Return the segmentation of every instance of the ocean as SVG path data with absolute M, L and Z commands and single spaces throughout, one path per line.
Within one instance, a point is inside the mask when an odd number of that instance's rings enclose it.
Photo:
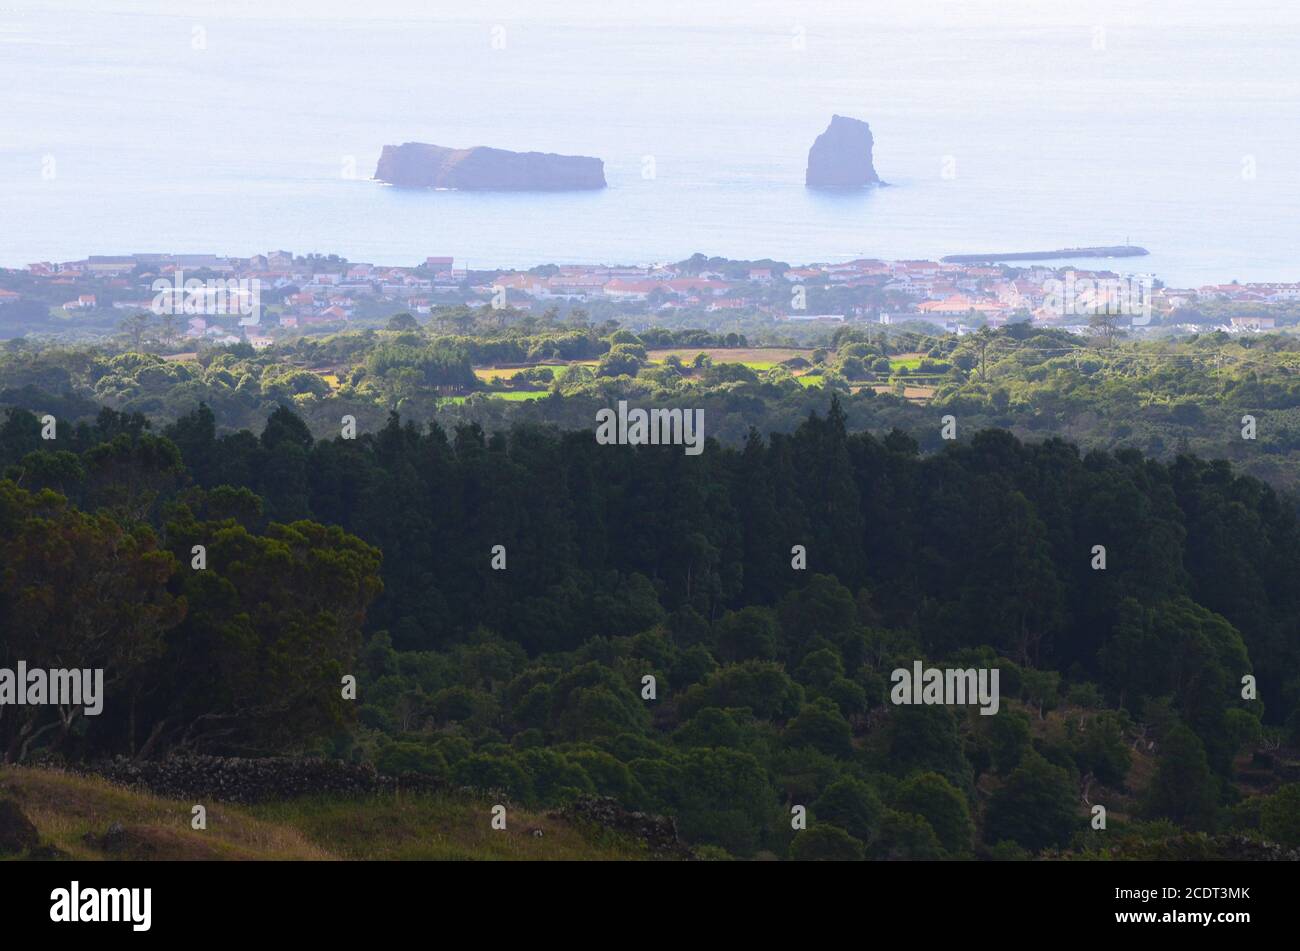
M 542 263 L 644 263 L 678 260 L 694 252 L 800 263 L 1134 243 L 1151 249 L 1149 257 L 1116 262 L 1116 270 L 1152 273 L 1174 285 L 1300 278 L 1300 7 L 1258 2 L 957 2 L 859 3 L 723 2 L 341 3 L 80 0 L 36 3 L 0 0 L 0 266 L 134 252 L 251 254 L 280 248 L 398 266 L 450 254 L 459 268 L 524 267 Z M 604 158 L 609 188 L 598 192 L 521 194 L 399 190 L 370 181 L 382 145 L 408 141 L 593 155 Z M 815 192 L 802 186 L 808 148 L 835 113 L 867 120 L 874 131 L 876 170 L 890 186 L 851 194 Z

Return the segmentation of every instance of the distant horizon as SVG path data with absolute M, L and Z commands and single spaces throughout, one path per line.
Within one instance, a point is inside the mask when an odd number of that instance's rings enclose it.
M 9 121 L 0 144 L 0 264 L 9 267 L 131 247 L 342 247 L 355 260 L 400 260 L 440 246 L 505 269 L 539 261 L 676 260 L 701 247 L 734 259 L 760 252 L 780 260 L 920 259 L 993 250 L 1138 243 L 1153 250 L 1142 267 L 1178 285 L 1289 280 L 1300 257 L 1300 192 L 1295 164 L 1300 142 L 1300 10 L 1248 0 L 1226 9 L 1212 2 L 1089 0 L 1058 10 L 1025 0 L 871 6 L 842 2 L 759 2 L 738 10 L 718 0 L 675 0 L 622 12 L 591 0 L 492 4 L 302 3 L 14 0 L 0 8 L 0 70 Z M 410 141 L 601 157 L 608 188 L 564 193 L 417 192 L 383 187 L 370 180 L 384 144 Z M 809 148 L 835 113 L 863 120 L 873 129 L 875 170 L 891 187 L 846 194 L 819 194 L 803 186 Z

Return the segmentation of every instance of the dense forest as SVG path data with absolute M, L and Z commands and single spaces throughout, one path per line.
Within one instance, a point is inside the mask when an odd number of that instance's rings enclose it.
M 1300 534 L 1294 500 L 1224 462 L 1082 449 L 1056 438 L 1026 444 L 1007 431 L 962 429 L 962 439 L 923 453 L 930 429 L 875 435 L 852 426 L 849 403 L 827 388 L 799 389 L 813 409 L 788 432 L 759 432 L 690 457 L 674 446 L 599 446 L 590 431 L 522 421 L 489 433 L 474 422 L 420 424 L 395 412 L 351 438 L 315 435 L 291 399 L 271 410 L 256 430 L 225 431 L 206 402 L 164 424 L 108 408 L 42 437 L 49 420 L 12 408 L 0 428 L 0 666 L 105 667 L 105 711 L 93 719 L 68 708 L 0 708 L 0 746 L 7 761 L 76 760 L 189 752 L 309 754 L 372 763 L 389 774 L 420 772 L 547 806 L 593 791 L 677 819 L 682 835 L 704 855 L 866 858 L 1023 857 L 1036 854 L 1151 855 L 1192 838 L 1213 855 L 1224 832 L 1300 845 L 1294 751 L 1300 744 Z M 1001 710 L 891 704 L 890 672 L 915 663 L 1001 671 Z M 1094 803 L 1111 813 L 1105 837 L 1088 823 Z M 791 830 L 791 807 L 808 809 L 808 830 Z M 339 691 L 344 677 L 357 677 L 356 701 Z

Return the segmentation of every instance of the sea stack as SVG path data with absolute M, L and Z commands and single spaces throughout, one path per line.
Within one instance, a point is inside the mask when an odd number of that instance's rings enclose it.
M 882 184 L 874 168 L 872 159 L 873 137 L 867 122 L 834 114 L 830 124 L 815 140 L 809 152 L 805 186 L 820 188 L 860 188 Z
M 403 187 L 473 190 L 576 190 L 606 188 L 602 159 L 534 152 L 516 152 L 486 147 L 456 149 L 421 143 L 406 143 L 399 146 L 384 145 L 374 177 L 380 181 Z

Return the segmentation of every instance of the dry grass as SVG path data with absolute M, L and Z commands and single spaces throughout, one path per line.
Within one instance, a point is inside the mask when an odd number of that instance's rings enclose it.
M 377 796 L 358 801 L 311 799 L 260 806 L 254 811 L 260 816 L 300 830 L 311 840 L 337 856 L 354 859 L 415 860 L 613 860 L 647 857 L 643 847 L 616 836 L 580 828 L 545 814 L 510 807 L 505 830 L 492 829 L 492 802 L 457 793 Z
M 905 386 L 903 395 L 905 399 L 921 402 L 925 402 L 933 398 L 937 387 L 915 386 Z M 872 385 L 856 386 L 852 388 L 854 392 L 864 389 L 871 389 L 878 393 L 894 393 L 894 387 L 890 384 L 874 384 Z
M 499 379 L 507 379 L 512 378 L 516 375 L 526 371 L 520 368 L 507 368 L 485 367 L 483 368 L 474 368 L 473 372 L 481 381 L 490 382 Z
M 78 859 L 104 859 L 101 850 L 83 840 L 88 832 L 100 837 L 113 821 L 125 827 L 127 846 L 124 857 L 190 860 L 238 859 L 327 859 L 332 857 L 296 830 L 251 817 L 245 810 L 219 803 L 206 803 L 207 830 L 198 832 L 190 827 L 193 803 L 169 800 L 117 786 L 99 778 L 21 767 L 6 767 L 0 770 L 0 793 L 11 795 L 38 829 L 43 842 L 51 843 Z
M 99 778 L 41 769 L 13 766 L 0 768 L 0 795 L 12 796 L 39 831 L 42 843 L 53 844 L 75 859 L 196 860 L 325 860 L 348 859 L 420 860 L 603 860 L 649 858 L 643 845 L 607 831 L 579 826 L 537 812 L 510 808 L 505 831 L 491 828 L 491 802 L 460 793 L 385 795 L 360 798 L 313 797 L 249 807 L 206 801 L 207 830 L 191 829 L 193 802 L 167 799 L 118 786 Z M 89 833 L 99 838 L 113 822 L 123 825 L 125 846 L 110 856 L 84 838 Z

